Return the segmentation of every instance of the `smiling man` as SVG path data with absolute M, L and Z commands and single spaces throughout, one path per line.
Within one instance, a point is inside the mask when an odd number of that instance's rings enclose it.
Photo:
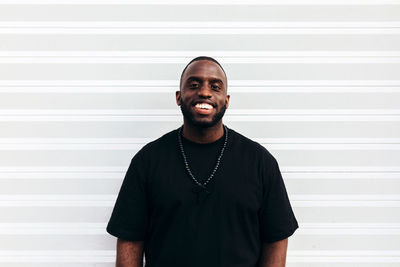
M 183 125 L 146 144 L 132 159 L 124 179 L 107 227 L 107 232 L 118 238 L 116 267 L 137 267 L 143 265 L 143 252 L 146 267 L 285 267 L 288 239 L 299 226 L 293 212 L 277 161 L 266 148 L 223 124 L 222 119 L 229 104 L 230 97 L 227 93 L 227 77 L 222 67 L 215 59 L 208 57 L 197 57 L 188 63 L 181 75 L 180 90 L 176 92 L 176 103 L 180 106 L 183 116 Z

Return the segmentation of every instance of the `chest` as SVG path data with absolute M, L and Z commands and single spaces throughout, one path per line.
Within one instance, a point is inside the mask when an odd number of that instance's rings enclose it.
M 262 196 L 262 186 L 257 167 L 255 163 L 248 162 L 242 158 L 226 155 L 221 161 L 215 174 L 203 189 L 197 185 L 189 174 L 181 158 L 178 155 L 169 157 L 152 169 L 150 181 L 146 189 L 148 193 L 148 200 L 151 210 L 161 212 L 176 212 L 177 209 L 195 209 L 201 207 L 207 207 L 214 208 L 218 207 L 222 209 L 256 213 L 260 207 Z M 212 169 L 207 171 L 203 170 L 203 173 L 211 173 Z

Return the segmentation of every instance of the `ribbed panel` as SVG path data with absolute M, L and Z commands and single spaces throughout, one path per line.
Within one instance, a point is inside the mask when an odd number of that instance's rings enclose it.
M 398 267 L 400 261 L 400 2 L 392 0 L 292 0 L 212 1 L 174 0 L 168 1 L 100 0 L 0 0 L 0 215 L 0 265 L 7 267 L 115 267 L 115 239 L 104 231 L 130 159 L 145 144 L 182 124 L 182 116 L 175 102 L 175 91 L 179 89 L 179 75 L 189 59 L 201 55 L 213 56 L 222 63 L 227 73 L 231 103 L 223 120 L 228 126 L 264 145 L 277 159 L 300 227 L 289 240 L 287 267 Z

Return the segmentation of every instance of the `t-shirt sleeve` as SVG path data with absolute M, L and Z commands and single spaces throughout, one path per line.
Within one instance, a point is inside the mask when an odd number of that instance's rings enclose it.
M 299 226 L 291 206 L 283 179 L 279 168 L 278 161 L 268 152 L 269 157 L 263 161 L 263 201 L 260 214 L 260 226 L 261 240 L 267 243 L 279 241 L 291 236 Z
M 144 176 L 140 169 L 144 165 L 137 153 L 132 159 L 124 178 L 116 201 L 109 221 L 105 230 L 110 234 L 121 239 L 132 241 L 144 241 L 147 227 L 147 211 L 146 194 Z

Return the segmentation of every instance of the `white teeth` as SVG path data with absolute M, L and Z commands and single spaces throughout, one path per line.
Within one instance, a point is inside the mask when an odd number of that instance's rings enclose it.
M 205 103 L 199 103 L 195 105 L 197 108 L 206 109 L 210 109 L 214 108 L 210 105 Z

